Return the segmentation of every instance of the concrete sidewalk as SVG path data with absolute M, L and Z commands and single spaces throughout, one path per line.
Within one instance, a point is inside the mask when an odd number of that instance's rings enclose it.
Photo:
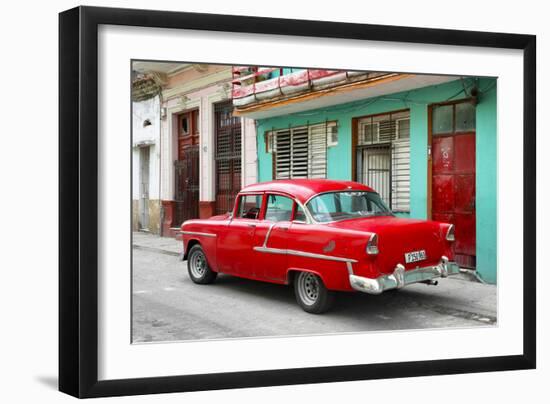
M 163 237 L 145 232 L 133 232 L 132 237 L 132 246 L 138 249 L 166 254 L 169 255 L 179 256 L 183 251 L 182 241 L 169 237 Z

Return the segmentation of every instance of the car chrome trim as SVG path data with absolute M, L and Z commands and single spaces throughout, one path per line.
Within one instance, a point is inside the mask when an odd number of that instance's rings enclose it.
M 366 253 L 370 255 L 375 255 L 379 254 L 378 243 L 378 237 L 377 233 L 372 233 L 367 243 L 366 249 Z M 376 244 L 372 243 L 376 242 Z
M 277 222 L 273 223 L 269 226 L 269 227 L 264 240 L 263 245 L 264 248 L 267 247 L 267 243 L 272 230 L 277 224 Z
M 357 263 L 357 260 L 349 258 L 340 257 L 332 256 L 321 254 L 307 252 L 296 250 L 284 249 L 274 248 L 263 246 L 257 246 L 253 248 L 256 251 L 264 253 L 280 254 L 284 254 L 303 257 L 320 259 L 332 261 L 342 262 L 351 264 L 352 263 Z
M 350 274 L 349 278 L 351 287 L 355 290 L 370 294 L 378 295 L 386 290 L 393 289 L 399 289 L 410 284 L 428 281 L 439 277 L 444 278 L 450 275 L 457 275 L 460 271 L 458 264 L 450 261 L 446 256 L 442 256 L 439 264 L 432 266 L 406 270 L 402 264 L 397 264 L 392 274 L 387 275 L 383 275 L 377 278 L 367 278 Z
M 192 235 L 208 237 L 217 237 L 217 235 L 212 233 L 197 232 L 191 231 L 180 231 L 180 234 L 187 235 Z
M 306 222 L 303 224 L 311 224 L 316 223 L 311 214 L 304 204 L 301 203 L 301 202 L 294 198 L 292 198 L 298 206 L 300 206 L 306 217 Z
M 455 242 L 455 226 L 452 224 L 450 224 L 449 229 L 448 227 L 446 235 L 445 237 L 447 241 Z

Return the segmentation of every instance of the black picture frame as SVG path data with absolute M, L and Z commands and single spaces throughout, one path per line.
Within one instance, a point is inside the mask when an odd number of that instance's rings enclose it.
M 80 398 L 205 390 L 345 381 L 525 369 L 536 368 L 536 201 L 536 36 L 526 35 L 359 24 L 145 10 L 80 7 L 59 13 L 59 260 L 59 390 Z M 98 28 L 99 24 L 236 32 L 415 43 L 517 49 L 522 50 L 524 60 L 523 121 L 523 219 L 524 223 L 523 242 L 523 354 L 508 356 L 290 369 L 98 381 L 98 137 Z

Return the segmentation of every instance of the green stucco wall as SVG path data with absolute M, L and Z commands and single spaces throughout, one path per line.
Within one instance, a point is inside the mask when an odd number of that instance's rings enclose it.
M 483 89 L 492 89 L 483 92 L 476 110 L 476 246 L 477 272 L 481 279 L 490 283 L 496 283 L 497 279 L 497 170 L 497 99 L 496 80 L 492 79 L 480 80 L 479 87 Z
M 410 213 L 399 215 L 423 219 L 427 217 L 428 197 L 428 108 L 430 104 L 464 97 L 463 86 L 470 87 L 475 84 L 474 79 L 466 79 L 463 84 L 460 80 L 410 91 L 388 95 L 320 109 L 258 120 L 257 124 L 258 144 L 258 181 L 267 181 L 272 179 L 272 154 L 266 153 L 264 136 L 269 130 L 333 121 L 338 121 L 338 145 L 328 148 L 327 167 L 327 178 L 340 179 L 348 180 L 352 178 L 351 154 L 352 150 L 352 118 L 405 109 L 410 109 L 411 129 L 411 174 Z M 477 272 L 484 281 L 496 284 L 496 111 L 496 79 L 478 79 L 477 85 L 481 92 L 476 111 L 476 206 Z

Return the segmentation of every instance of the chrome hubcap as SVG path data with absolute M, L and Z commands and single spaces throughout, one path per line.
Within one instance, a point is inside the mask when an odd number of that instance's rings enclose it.
M 298 292 L 301 299 L 305 304 L 309 305 L 313 305 L 317 300 L 319 296 L 319 282 L 317 276 L 310 273 L 305 273 L 303 272 L 299 274 L 298 283 Z
M 191 272 L 195 278 L 201 278 L 205 273 L 206 269 L 206 265 L 207 265 L 205 257 L 203 253 L 199 251 L 199 252 L 194 253 L 190 259 L 190 268 Z

